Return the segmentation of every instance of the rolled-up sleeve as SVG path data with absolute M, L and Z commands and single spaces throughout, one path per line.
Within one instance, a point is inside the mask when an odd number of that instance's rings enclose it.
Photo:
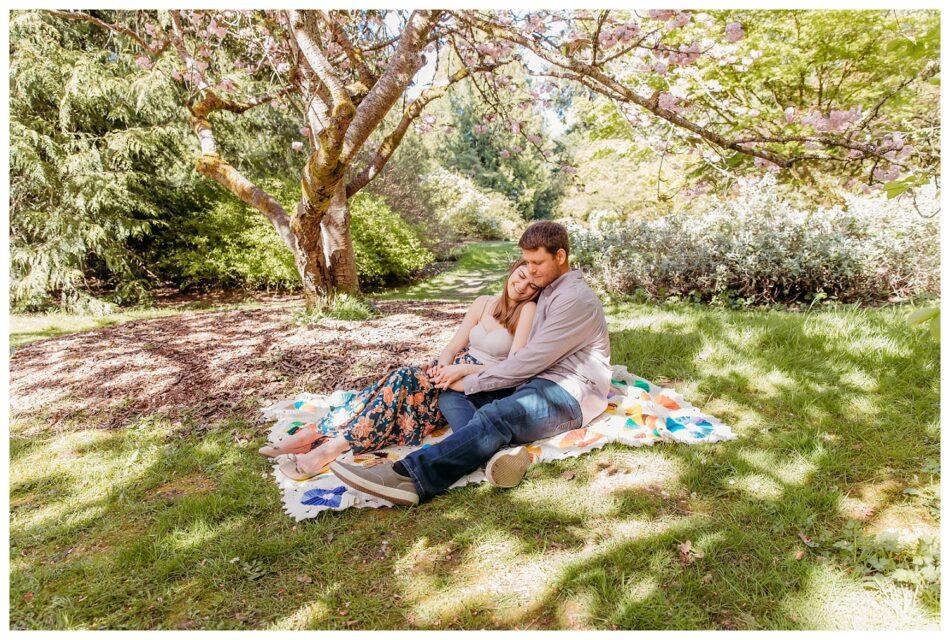
M 516 386 L 546 370 L 555 363 L 583 346 L 597 328 L 597 307 L 585 298 L 568 300 L 553 301 L 543 324 L 531 337 L 528 343 L 507 359 L 476 374 L 470 374 L 463 379 L 464 393 L 469 394 Z

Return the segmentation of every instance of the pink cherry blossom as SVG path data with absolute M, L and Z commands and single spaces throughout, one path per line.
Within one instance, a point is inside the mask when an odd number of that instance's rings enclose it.
M 887 168 L 879 167 L 873 171 L 873 178 L 882 182 L 889 182 L 897 179 L 900 174 L 900 168 L 893 165 Z
M 508 150 L 501 150 L 499 154 L 502 158 L 506 159 L 510 158 L 511 154 Z
M 146 55 L 142 55 L 135 58 L 135 62 L 139 67 L 143 69 L 148 70 L 152 68 L 152 61 Z
M 311 135 L 311 130 L 309 126 L 304 126 L 299 128 L 299 132 L 301 136 L 302 136 L 309 139 Z
M 831 110 L 828 119 L 828 129 L 835 132 L 840 132 L 845 130 L 852 124 L 859 120 L 861 116 L 861 111 L 859 107 L 846 110 Z
M 663 9 L 661 10 L 648 10 L 648 16 L 653 19 L 660 21 L 666 21 L 672 18 L 677 12 L 674 10 Z
M 795 118 L 795 111 L 794 107 L 790 106 L 785 109 L 784 113 L 786 122 L 790 123 L 794 122 Z
M 745 35 L 744 29 L 742 24 L 737 22 L 728 23 L 725 29 L 726 39 L 730 42 L 736 42 L 743 39 Z
M 828 129 L 828 121 L 820 112 L 814 111 L 811 112 L 801 119 L 802 124 L 812 126 L 816 132 L 826 132 Z
M 303 148 L 303 143 L 300 141 L 294 141 L 291 146 L 294 151 L 301 151 Z
M 684 26 L 690 22 L 692 18 L 691 14 L 687 12 L 678 12 L 670 22 L 670 26 L 673 28 L 680 28 Z
M 227 34 L 227 27 L 219 25 L 215 19 L 212 20 L 207 29 L 207 32 L 211 35 L 215 36 L 216 38 L 221 39 Z
M 575 174 L 577 173 L 577 169 L 575 167 L 568 165 L 562 165 L 560 168 L 562 172 L 570 174 Z
M 521 129 L 521 125 L 520 122 L 515 122 L 511 125 L 510 129 L 512 133 L 516 134 L 520 133 Z
M 539 135 L 535 134 L 530 134 L 526 136 L 529 141 L 536 145 L 540 145 L 542 143 L 542 139 Z
M 680 111 L 681 109 L 678 104 L 678 99 L 668 92 L 661 92 L 658 98 L 659 107 L 667 111 L 676 112 Z

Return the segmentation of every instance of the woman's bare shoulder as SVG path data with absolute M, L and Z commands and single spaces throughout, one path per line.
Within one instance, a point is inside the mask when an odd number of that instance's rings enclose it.
M 481 295 L 476 297 L 470 305 L 468 310 L 476 312 L 480 314 L 484 310 L 486 306 L 491 300 L 494 297 L 490 295 Z

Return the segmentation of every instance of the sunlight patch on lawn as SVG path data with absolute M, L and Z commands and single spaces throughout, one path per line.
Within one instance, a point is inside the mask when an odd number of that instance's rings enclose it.
M 196 548 L 207 547 L 222 535 L 222 526 L 218 523 L 211 523 L 205 520 L 197 520 L 184 527 L 174 529 L 163 541 L 168 548 L 177 551 L 186 551 Z M 237 531 L 238 526 L 232 525 L 228 529 Z M 242 518 L 241 523 L 245 522 Z
M 784 491 L 780 484 L 770 478 L 760 474 L 747 474 L 736 479 L 736 486 L 753 497 L 765 500 L 777 500 L 783 495 Z
M 886 480 L 882 482 L 863 484 L 855 488 L 852 493 L 842 496 L 839 501 L 839 512 L 844 516 L 851 519 L 866 521 L 884 505 L 887 499 L 887 495 L 895 490 L 899 486 L 895 480 Z
M 301 629 L 311 629 L 325 627 L 327 621 L 330 617 L 330 606 L 325 602 L 318 600 L 304 605 L 290 615 L 276 620 L 267 627 L 270 630 Z
M 596 605 L 596 600 L 591 593 L 586 591 L 576 594 L 572 594 L 564 598 L 558 608 L 557 615 L 559 629 L 574 630 L 590 629 L 593 625 L 592 612 Z M 653 582 L 655 587 L 655 582 L 648 578 L 637 584 Z M 631 595 L 636 601 L 640 600 L 635 593 Z
M 660 333 L 683 332 L 695 329 L 695 323 L 692 318 L 684 314 L 660 309 L 656 309 L 644 314 L 624 314 L 617 317 L 610 324 L 610 330 L 633 329 L 649 329 Z
M 867 532 L 873 535 L 894 535 L 901 545 L 908 546 L 915 544 L 918 539 L 932 537 L 939 537 L 940 533 L 939 523 L 933 520 L 927 510 L 919 505 L 906 502 L 902 502 L 884 506 L 882 510 L 872 517 Z
M 796 385 L 796 380 L 778 369 L 774 368 L 766 373 L 755 376 L 755 388 L 771 394 L 780 393 L 786 388 Z
M 425 572 L 406 575 L 401 571 L 403 593 L 416 602 L 411 615 L 416 624 L 450 626 L 461 617 L 476 612 L 486 612 L 497 625 L 507 626 L 524 623 L 530 612 L 537 611 L 553 598 L 553 590 L 565 575 L 615 551 L 618 546 L 640 539 L 658 536 L 674 530 L 694 527 L 702 518 L 690 516 L 647 520 L 641 519 L 607 520 L 590 523 L 583 546 L 558 544 L 553 542 L 542 551 L 520 552 L 521 545 L 511 536 L 498 531 L 486 536 L 466 552 L 459 563 L 439 566 L 437 562 L 428 566 Z M 631 582 L 629 598 L 647 598 L 656 586 L 647 581 Z M 453 546 L 417 544 L 412 554 L 443 554 Z M 574 613 L 561 611 L 563 615 L 574 615 L 578 621 L 584 619 L 583 604 L 574 603 Z M 715 536 L 706 536 L 698 544 L 709 545 L 716 543 Z M 569 533 L 583 534 L 585 529 L 571 527 Z M 580 595 L 580 603 L 587 596 Z
M 870 336 L 852 337 L 847 341 L 846 346 L 847 350 L 857 355 L 869 356 L 874 360 L 879 360 L 881 356 L 907 358 L 910 354 L 909 350 L 905 347 L 901 347 L 895 339 L 889 337 L 878 335 L 868 335 Z
M 873 393 L 879 391 L 879 385 L 874 379 L 863 370 L 856 367 L 854 367 L 842 374 L 839 380 L 842 384 L 855 386 L 862 391 Z
M 916 629 L 937 628 L 940 623 L 914 602 L 913 591 L 905 588 L 894 586 L 887 587 L 885 591 L 867 588 L 858 581 L 827 565 L 815 565 L 800 591 L 785 597 L 783 604 L 784 610 L 796 620 L 801 627 L 813 629 Z
M 809 456 L 799 455 L 790 456 L 786 455 L 781 456 L 764 449 L 757 449 L 743 448 L 736 454 L 740 459 L 767 476 L 771 476 L 786 485 L 803 485 L 817 469 L 816 459 L 818 452 Z
M 649 537 L 656 538 L 675 529 L 684 529 L 701 526 L 706 517 L 701 515 L 691 515 L 689 516 L 663 517 L 654 519 L 633 518 L 629 519 L 616 519 L 604 522 L 598 529 L 602 530 L 600 542 L 590 547 L 591 550 L 606 551 L 614 544 L 622 542 L 630 542 Z
M 635 454 L 628 454 L 618 457 L 617 461 L 609 466 L 600 469 L 588 485 L 588 492 L 604 496 L 617 491 L 633 489 L 645 490 L 674 489 L 680 484 L 680 479 L 684 470 L 682 460 L 669 458 L 658 451 L 639 451 Z

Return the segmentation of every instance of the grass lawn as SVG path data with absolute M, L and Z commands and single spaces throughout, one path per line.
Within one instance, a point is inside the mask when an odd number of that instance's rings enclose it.
M 374 295 L 378 299 L 402 299 L 423 300 L 450 299 L 471 300 L 480 295 L 497 293 L 508 268 L 513 260 L 520 256 L 520 251 L 515 243 L 502 241 L 472 243 L 463 246 L 457 263 L 449 270 L 427 280 L 404 287 Z
M 350 510 L 295 523 L 283 514 L 268 463 L 257 454 L 256 426 L 232 419 L 195 432 L 191 425 L 144 418 L 115 431 L 80 428 L 51 433 L 40 424 L 15 420 L 11 426 L 11 625 L 15 628 L 426 628 L 742 628 L 937 628 L 939 621 L 939 555 L 926 547 L 939 528 L 939 348 L 921 328 L 904 326 L 908 307 L 883 309 L 826 308 L 805 314 L 776 311 L 734 311 L 682 304 L 657 306 L 621 302 L 607 306 L 614 359 L 642 376 L 674 386 L 693 403 L 731 423 L 741 436 L 737 441 L 707 446 L 660 445 L 642 450 L 611 445 L 588 455 L 534 467 L 520 486 L 509 491 L 482 485 L 453 490 L 417 508 Z M 394 295 L 415 297 L 459 294 L 458 274 L 442 274 L 435 281 Z M 490 270 L 502 269 L 507 248 L 499 245 Z

